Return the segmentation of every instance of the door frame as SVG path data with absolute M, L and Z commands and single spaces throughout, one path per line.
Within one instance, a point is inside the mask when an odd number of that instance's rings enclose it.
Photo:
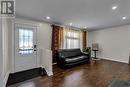
M 38 36 L 37 31 L 39 28 L 39 22 L 36 22 L 29 20 L 22 19 L 16 18 L 13 20 L 12 21 L 12 38 L 11 36 L 12 40 L 12 68 L 11 73 L 15 73 L 15 24 L 19 24 L 26 25 L 35 26 L 37 30 L 36 31 L 37 39 L 36 37 L 36 42 L 38 42 Z M 40 59 L 38 51 L 37 52 L 37 56 L 36 54 L 37 62 L 37 67 L 41 67 L 40 64 Z M 38 49 L 39 51 L 38 47 L 39 48 L 37 43 L 37 51 Z
M 3 41 L 3 33 L 2 20 L 0 20 L 0 48 L 1 48 L 3 49 L 0 49 L 0 85 L 3 87 L 4 87 L 4 82 L 3 69 L 3 54 L 2 56 L 3 52 L 2 50 L 4 49 L 2 47 Z

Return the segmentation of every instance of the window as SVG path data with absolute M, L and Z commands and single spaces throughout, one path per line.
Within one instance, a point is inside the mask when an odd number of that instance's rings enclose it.
M 29 30 L 25 29 L 19 29 L 19 53 L 22 54 L 29 54 L 33 53 L 33 31 L 28 29 Z
M 65 44 L 66 42 L 66 47 L 64 47 L 68 49 L 75 48 L 80 48 L 80 33 L 78 32 L 72 31 L 68 31 L 67 33 L 66 31 L 65 41 L 66 39 Z

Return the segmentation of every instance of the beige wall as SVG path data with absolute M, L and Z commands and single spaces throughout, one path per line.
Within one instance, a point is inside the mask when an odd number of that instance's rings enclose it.
M 111 60 L 117 61 L 121 62 L 128 63 L 130 50 L 130 25 L 125 26 L 117 27 L 116 27 L 108 29 L 98 30 L 96 31 L 92 31 L 88 32 L 88 36 L 87 34 L 88 40 L 87 38 L 88 42 L 87 40 L 88 43 L 88 46 L 91 46 L 92 43 L 99 43 L 100 52 L 99 50 L 98 55 L 98 57 Z

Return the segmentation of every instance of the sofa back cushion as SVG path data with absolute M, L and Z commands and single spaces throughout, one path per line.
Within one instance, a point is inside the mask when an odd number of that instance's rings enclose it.
M 59 56 L 62 56 L 68 58 L 76 56 L 80 56 L 82 54 L 80 49 L 59 49 L 58 52 Z

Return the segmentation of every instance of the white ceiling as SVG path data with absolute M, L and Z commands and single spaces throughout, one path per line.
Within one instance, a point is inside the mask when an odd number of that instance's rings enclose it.
M 89 30 L 95 29 L 99 29 L 111 27 L 123 25 L 130 24 L 130 0 L 15 0 L 16 2 L 16 16 L 23 17 L 35 20 L 42 21 L 46 21 L 51 23 L 55 23 L 64 25 L 68 25 L 71 21 L 73 24 L 73 26 L 78 27 L 80 27 L 87 26 Z M 113 11 L 111 7 L 115 5 L 119 5 L 118 6 L 117 10 Z M 123 15 L 124 16 L 128 16 L 126 20 L 122 20 Z M 48 20 L 44 17 L 49 16 L 51 17 L 51 20 Z

